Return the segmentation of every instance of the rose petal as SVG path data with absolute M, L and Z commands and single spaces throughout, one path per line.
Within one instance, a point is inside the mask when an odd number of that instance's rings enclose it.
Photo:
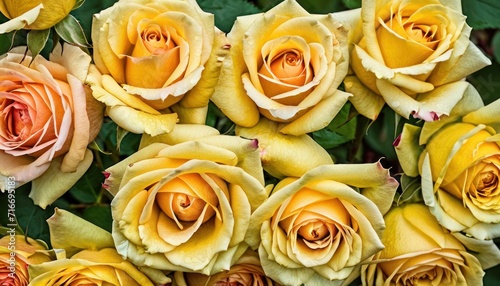
M 80 162 L 74 172 L 68 173 L 62 172 L 61 169 L 63 159 L 62 157 L 58 157 L 52 160 L 48 169 L 40 176 L 32 181 L 32 188 L 29 197 L 33 199 L 34 203 L 44 209 L 60 197 L 74 185 L 83 175 L 89 168 L 93 161 L 93 153 L 87 149 L 85 155 Z
M 115 247 L 110 233 L 65 210 L 55 208 L 54 214 L 47 220 L 51 235 L 51 243 L 53 247 L 58 248 L 65 249 L 70 257 L 76 252 L 83 249 L 96 250 L 108 247 Z

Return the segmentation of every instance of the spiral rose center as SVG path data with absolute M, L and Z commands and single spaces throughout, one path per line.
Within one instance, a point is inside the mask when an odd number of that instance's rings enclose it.
M 180 228 L 183 228 L 182 222 L 192 223 L 199 220 L 203 223 L 212 218 L 217 212 L 217 207 L 219 203 L 218 198 L 215 194 L 213 188 L 206 180 L 214 180 L 217 185 L 223 185 L 220 178 L 206 175 L 203 177 L 199 174 L 185 174 L 171 180 L 163 185 L 156 196 L 156 202 L 165 214 L 171 219 L 177 222 Z
M 19 138 L 23 139 L 24 137 L 28 136 L 30 130 L 32 126 L 32 122 L 30 117 L 28 108 L 25 104 L 18 102 L 13 102 L 7 105 L 7 107 L 3 110 L 2 114 L 5 119 L 8 133 L 15 138 Z
M 142 38 L 146 48 L 151 54 L 156 55 L 163 54 L 173 48 L 177 46 L 175 42 L 171 37 L 169 30 L 160 29 L 162 28 L 158 25 L 152 25 L 147 27 L 143 30 L 141 34 L 141 38 Z
M 323 222 L 319 221 L 313 221 L 304 226 L 303 226 L 298 230 L 298 234 L 308 241 L 313 241 L 320 240 L 324 238 L 330 234 L 328 228 Z

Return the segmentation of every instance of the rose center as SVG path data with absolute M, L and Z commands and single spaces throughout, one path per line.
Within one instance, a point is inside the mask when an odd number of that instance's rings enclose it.
M 319 221 L 315 221 L 315 222 L 308 223 L 307 225 L 303 226 L 298 230 L 298 234 L 308 241 L 313 241 L 320 240 L 324 238 L 330 234 L 330 233 L 327 227 L 324 223 Z
M 169 31 L 165 29 L 161 29 L 160 25 L 150 25 L 143 30 L 141 34 L 144 43 L 147 50 L 151 53 L 155 55 L 164 54 L 169 50 L 177 46 L 174 40 L 172 39 Z
M 220 280 L 217 282 L 216 282 L 215 286 L 238 286 L 253 285 L 252 283 L 248 284 L 244 284 L 239 282 L 232 278 L 225 278 L 221 280 Z
M 5 119 L 7 128 L 10 133 L 13 137 L 19 137 L 24 138 L 32 127 L 32 122 L 29 113 L 28 108 L 24 103 L 14 102 L 6 107 L 2 113 Z

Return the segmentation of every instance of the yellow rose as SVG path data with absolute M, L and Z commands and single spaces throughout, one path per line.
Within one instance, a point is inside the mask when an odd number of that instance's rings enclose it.
M 131 263 L 120 256 L 114 247 L 113 240 L 110 233 L 67 211 L 56 208 L 53 216 L 47 220 L 50 232 L 51 242 L 57 256 L 57 260 L 29 266 L 30 285 L 34 286 L 51 285 L 111 285 L 120 286 L 124 285 L 139 286 L 147 285 L 151 286 L 170 282 L 169 278 L 157 270 L 139 269 Z
M 333 119 L 350 95 L 337 89 L 347 72 L 348 66 L 347 31 L 332 15 L 311 15 L 294 0 L 285 0 L 265 13 L 238 17 L 228 35 L 228 39 L 231 45 L 230 54 L 224 61 L 219 81 L 211 100 L 234 122 L 242 127 L 252 127 L 257 123 L 261 114 L 271 120 L 284 123 L 279 132 L 287 134 L 300 135 L 323 128 Z
M 6 17 L 11 20 L 0 25 L 0 33 L 7 33 L 14 30 L 24 29 L 35 30 L 42 30 L 50 28 L 68 16 L 70 12 L 76 4 L 76 0 L 19 0 L 15 1 L 9 0 L 0 0 L 0 12 Z
M 253 248 L 258 248 L 263 269 L 270 278 L 284 285 L 346 285 L 354 280 L 359 274 L 360 264 L 384 247 L 379 238 L 384 227 L 383 216 L 389 209 L 398 184 L 378 162 L 373 164 L 331 165 L 323 165 L 308 172 L 299 178 L 289 177 L 279 182 L 268 199 L 252 214 L 246 240 Z
M 23 235 L 17 235 L 14 233 L 9 233 L 0 239 L 0 280 L 3 284 L 1 285 L 24 286 L 28 285 L 30 277 L 28 273 L 28 266 L 45 262 L 50 261 L 51 259 L 47 251 L 47 245 L 42 241 L 32 239 Z
M 351 66 L 355 76 L 346 76 L 345 83 L 346 90 L 354 95 L 350 100 L 361 114 L 372 119 L 376 119 L 385 102 L 397 113 L 406 118 L 411 116 L 433 122 L 443 115 L 447 115 L 458 101 L 467 85 L 461 81 L 467 76 L 492 62 L 469 40 L 471 29 L 466 23 L 466 17 L 461 13 L 461 0 L 425 0 L 416 2 L 409 0 L 387 0 L 379 1 L 363 0 L 361 10 L 344 12 L 343 17 L 353 25 L 350 37 L 351 49 Z
M 171 146 L 159 143 L 149 145 L 121 162 L 106 170 L 107 178 L 103 185 L 115 196 L 111 204 L 113 217 L 113 237 L 119 253 L 137 265 L 166 270 L 203 273 L 208 275 L 220 271 L 229 269 L 230 265 L 249 247 L 243 240 L 249 223 L 250 213 L 267 198 L 267 193 L 263 186 L 264 182 L 257 142 L 233 136 L 216 135 Z
M 210 276 L 197 273 L 191 273 L 175 272 L 173 282 L 173 286 L 197 286 L 220 285 L 227 285 L 250 286 L 259 285 L 276 286 L 280 285 L 265 275 L 265 274 L 260 264 L 258 253 L 250 250 L 247 250 L 243 256 L 239 258 L 229 270 L 223 271 Z
M 122 0 L 95 15 L 92 25 L 92 38 L 94 45 L 94 60 L 98 70 L 92 70 L 89 82 L 92 86 L 94 97 L 107 105 L 107 113 L 118 125 L 131 132 L 155 135 L 172 131 L 179 117 L 182 123 L 199 123 L 204 124 L 207 106 L 217 80 L 222 61 L 229 48 L 224 34 L 215 27 L 213 15 L 202 11 L 195 0 L 141 1 L 126 1 Z M 197 116 L 200 111 L 204 116 Z
M 54 201 L 70 188 L 84 173 L 92 163 L 93 155 L 86 147 L 97 135 L 102 124 L 103 110 L 102 105 L 92 97 L 91 90 L 84 84 L 91 61 L 91 57 L 77 47 L 69 45 L 57 45 L 48 60 L 40 56 L 33 58 L 24 54 L 25 48 L 16 48 L 0 60 L 0 75 L 2 82 L 0 89 L 0 162 L 0 180 L 4 177 L 12 177 L 18 186 L 33 181 L 30 197 L 43 208 Z M 3 182 L 0 182 L 2 192 L 6 187 Z
M 414 177 L 420 175 L 422 179 L 422 192 L 425 202 L 442 225 L 449 230 L 457 232 L 464 232 L 479 239 L 491 239 L 500 236 L 500 230 L 498 226 L 500 222 L 500 134 L 499 118 L 500 99 L 484 107 L 478 92 L 470 86 L 462 101 L 456 107 L 448 118 L 435 122 L 427 122 L 420 128 L 406 125 L 400 139 L 396 144 L 396 151 L 406 174 Z
M 368 265 L 363 265 L 362 276 L 363 285 L 475 285 L 482 285 L 482 278 L 484 273 L 477 258 L 468 253 L 460 241 L 451 234 L 442 228 L 429 211 L 427 206 L 420 204 L 409 204 L 393 208 L 384 216 L 386 228 L 381 238 L 385 248 L 374 256 L 373 260 Z

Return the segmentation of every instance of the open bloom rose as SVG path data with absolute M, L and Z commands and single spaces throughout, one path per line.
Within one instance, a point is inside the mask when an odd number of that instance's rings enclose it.
M 363 285 L 371 286 L 382 285 L 482 285 L 482 278 L 484 273 L 477 258 L 468 253 L 460 241 L 447 231 L 443 229 L 429 211 L 428 207 L 422 204 L 410 204 L 392 208 L 385 216 L 386 229 L 382 236 L 382 241 L 386 248 L 376 254 L 370 263 L 363 266 L 362 279 Z
M 482 107 L 482 102 L 479 96 L 471 86 L 464 99 L 468 99 L 458 105 L 453 111 L 450 117 L 433 123 L 429 122 L 424 125 L 422 129 L 410 126 L 406 126 L 400 139 L 396 144 L 396 149 L 404 148 L 397 154 L 405 166 L 405 173 L 413 176 L 422 175 L 422 191 L 425 202 L 430 207 L 432 212 L 444 227 L 453 231 L 463 232 L 480 239 L 491 239 L 500 236 L 500 230 L 498 226 L 500 222 L 500 138 L 498 134 L 500 118 L 498 112 L 500 100 Z M 414 155 L 405 157 L 404 153 Z M 416 142 L 412 146 L 409 142 Z M 403 149 L 410 149 L 407 153 Z
M 94 60 L 98 70 L 93 70 L 90 82 L 95 97 L 107 105 L 107 113 L 118 125 L 131 132 L 155 135 L 172 131 L 179 117 L 182 123 L 205 123 L 205 116 L 196 115 L 205 111 L 217 80 L 221 64 L 229 48 L 224 34 L 215 28 L 213 15 L 202 11 L 195 0 L 141 1 L 137 0 L 129 1 L 122 0 L 95 15 L 92 25 L 92 38 L 94 45 Z
M 273 286 L 278 286 L 280 285 L 265 275 L 260 263 L 258 255 L 255 251 L 247 250 L 243 256 L 239 258 L 229 270 L 223 271 L 210 276 L 197 273 L 190 273 L 176 272 L 174 275 L 174 285 L 179 286 L 195 286 L 218 285 L 227 285 L 250 286 L 262 285 Z
M 265 13 L 238 17 L 228 35 L 228 39 L 231 45 L 230 54 L 224 61 L 219 81 L 212 100 L 233 122 L 244 127 L 252 127 L 258 122 L 260 114 L 274 121 L 284 122 L 279 131 L 286 134 L 299 135 L 323 128 L 333 119 L 350 95 L 337 90 L 347 72 L 348 64 L 347 31 L 332 15 L 311 15 L 294 0 L 285 0 Z
M 120 286 L 124 285 L 139 286 L 146 285 L 151 286 L 166 283 L 170 281 L 164 274 L 158 271 L 150 270 L 149 274 L 158 279 L 156 284 L 144 273 L 131 263 L 120 256 L 114 247 L 113 241 L 110 233 L 67 211 L 56 208 L 54 215 L 47 220 L 49 226 L 52 246 L 56 249 L 57 260 L 29 266 L 30 285 L 65 285 L 69 286 L 86 285 L 107 285 Z
M 463 83 L 457 83 L 470 74 L 489 64 L 490 60 L 469 40 L 471 29 L 466 23 L 465 16 L 461 14 L 461 0 L 443 1 L 426 0 L 417 2 L 409 0 L 390 0 L 376 1 L 364 0 L 360 10 L 343 12 L 344 18 L 352 24 L 350 41 L 353 45 L 351 55 L 351 65 L 354 75 L 346 77 L 345 82 L 346 90 L 354 95 L 350 100 L 361 114 L 372 119 L 376 119 L 385 102 L 397 113 L 407 119 L 410 115 L 429 121 L 437 120 L 443 114 L 447 115 L 458 101 L 465 87 Z
M 42 30 L 50 28 L 68 16 L 70 12 L 76 4 L 76 0 L 22 0 L 16 1 L 4 0 L 0 0 L 0 12 L 10 20 L 0 25 L 0 33 L 6 33 L 15 30 L 23 29 L 38 30 Z
M 91 61 L 91 57 L 77 47 L 69 45 L 57 45 L 47 61 L 41 56 L 33 58 L 24 54 L 25 50 L 21 48 L 14 49 L 0 60 L 0 162 L 0 175 L 14 178 L 18 186 L 33 180 L 31 198 L 43 208 L 54 201 L 70 188 L 81 177 L 91 164 L 93 156 L 87 146 L 97 135 L 101 126 L 103 109 L 100 103 L 93 98 L 90 89 L 84 84 Z
M 164 270 L 199 272 L 208 275 L 228 268 L 249 247 L 243 241 L 249 223 L 250 213 L 268 196 L 263 184 L 263 173 L 259 158 L 257 141 L 231 136 L 216 135 L 171 146 L 159 143 L 149 145 L 118 164 L 106 170 L 107 179 L 104 184 L 115 197 L 111 203 L 113 219 L 113 236 L 118 252 L 138 266 L 148 266 Z
M 24 286 L 28 285 L 30 278 L 28 271 L 28 265 L 37 264 L 52 260 L 51 259 L 47 251 L 47 246 L 44 242 L 32 239 L 23 235 L 12 235 L 8 234 L 0 239 L 0 279 L 2 285 L 17 286 Z
M 271 195 L 252 215 L 246 241 L 254 248 L 258 248 L 263 269 L 270 278 L 284 285 L 347 285 L 359 275 L 360 264 L 369 258 L 384 247 L 379 238 L 384 227 L 383 215 L 389 209 L 398 184 L 378 162 L 373 164 L 345 165 L 323 165 L 308 172 L 299 178 L 288 177 L 279 182 L 273 190 Z

